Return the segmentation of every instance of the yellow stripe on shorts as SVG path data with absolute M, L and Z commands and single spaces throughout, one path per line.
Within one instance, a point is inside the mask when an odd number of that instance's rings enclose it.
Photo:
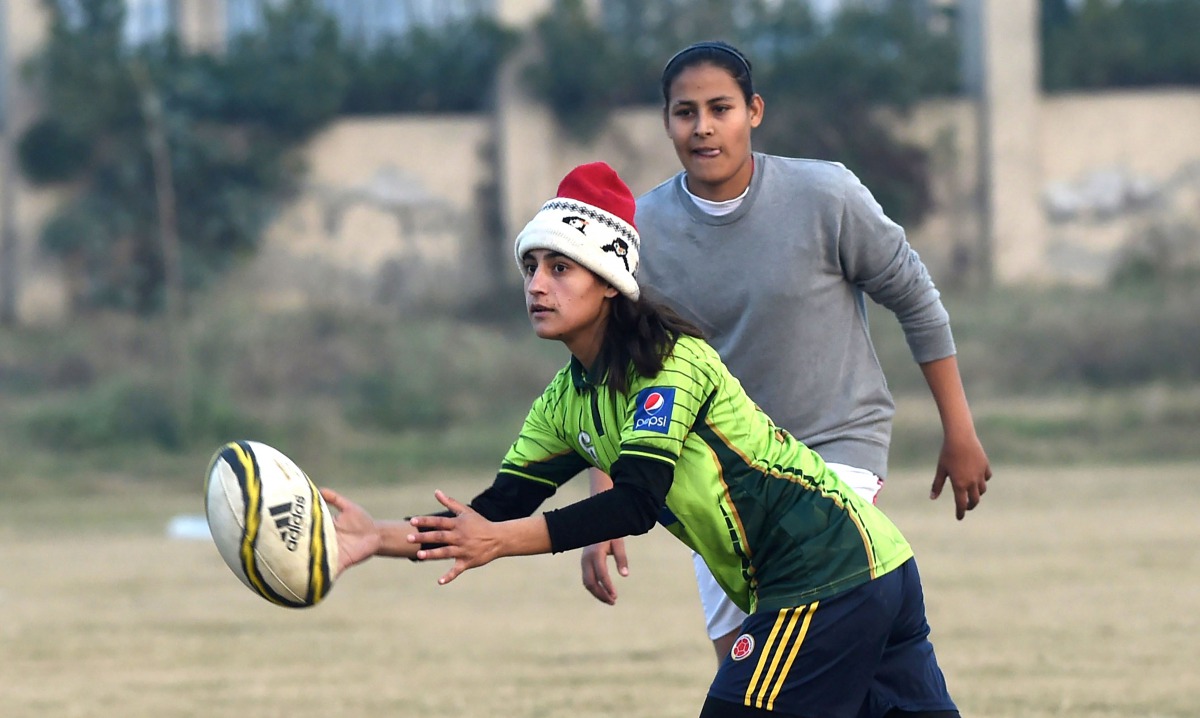
M 809 629 L 812 616 L 820 602 L 814 602 L 808 605 L 781 610 L 761 652 L 754 672 L 748 685 L 744 700 L 744 706 L 773 711 L 774 701 L 778 696 Z

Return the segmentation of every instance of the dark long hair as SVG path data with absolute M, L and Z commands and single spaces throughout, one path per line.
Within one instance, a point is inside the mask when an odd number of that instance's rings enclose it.
M 678 339 L 683 335 L 704 338 L 703 331 L 668 307 L 643 296 L 638 300 L 633 300 L 621 294 L 611 300 L 610 311 L 601 347 L 593 370 L 614 393 L 623 393 L 628 390 L 632 372 L 640 376 L 653 377 L 662 370 L 665 359 L 671 354 Z

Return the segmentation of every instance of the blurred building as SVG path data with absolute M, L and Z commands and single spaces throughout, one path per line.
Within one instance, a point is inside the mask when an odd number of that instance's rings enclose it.
M 243 32 L 254 32 L 262 27 L 262 6 L 278 5 L 280 0 L 126 0 L 127 11 L 126 34 L 128 41 L 135 43 L 159 37 L 172 30 L 177 30 L 194 44 L 214 48 Z M 336 18 L 343 32 L 359 44 L 373 45 L 390 36 L 401 35 L 414 26 L 436 26 L 476 14 L 489 14 L 495 12 L 495 2 L 491 0 L 317 0 L 317 4 Z
M 941 284 L 957 281 L 981 267 L 995 282 L 1100 282 L 1124 248 L 1156 226 L 1200 213 L 1200 92 L 1192 88 L 1045 96 L 1039 91 L 1038 0 L 927 0 L 922 11 L 935 28 L 953 11 L 965 29 L 967 96 L 922 104 L 910 117 L 897 120 L 902 131 L 931 150 L 937 211 L 909 235 Z M 573 165 L 601 157 L 615 166 L 638 193 L 650 188 L 679 169 L 655 106 L 617 112 L 607 130 L 587 147 L 561 133 L 548 111 L 530 98 L 518 75 L 533 49 L 525 47 L 501 73 L 494 111 L 481 115 L 346 118 L 314 138 L 307 150 L 310 169 L 305 192 L 274 226 L 259 259 L 256 282 L 271 302 L 288 306 L 309 301 L 404 301 L 413 297 L 451 301 L 467 287 L 484 284 L 497 242 L 504 246 Z M 417 24 L 436 24 L 475 13 L 490 13 L 513 27 L 526 28 L 549 6 L 550 0 L 319 0 L 360 43 L 372 43 Z M 218 51 L 235 34 L 257 29 L 263 0 L 128 0 L 127 39 L 134 44 L 175 29 L 190 47 Z M 0 258 L 16 276 L 20 314 L 31 321 L 63 310 L 60 273 L 36 250 L 40 221 L 58 199 L 54 192 L 31 192 L 14 176 L 7 185 L 15 203 L 0 205 L 0 228 L 9 227 L 17 247 Z M 36 99 L 15 79 L 17 65 L 40 45 L 45 25 L 39 0 L 6 0 L 6 129 L 10 141 L 36 113 Z

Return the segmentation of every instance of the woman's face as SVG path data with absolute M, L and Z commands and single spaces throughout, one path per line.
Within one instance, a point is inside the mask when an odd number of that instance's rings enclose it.
M 599 351 L 608 314 L 608 300 L 617 296 L 618 291 L 590 270 L 565 256 L 547 249 L 535 249 L 526 253 L 523 258 L 524 285 L 526 305 L 534 331 L 540 338 L 561 340 L 576 358 L 585 366 L 591 366 Z
M 753 169 L 751 158 L 751 130 L 761 123 L 764 106 L 762 98 L 756 93 L 748 104 L 741 89 L 729 71 L 712 64 L 704 63 L 687 67 L 671 82 L 665 116 L 666 129 L 680 161 L 686 172 L 689 191 L 700 197 L 714 201 L 731 199 L 741 194 L 749 184 Z

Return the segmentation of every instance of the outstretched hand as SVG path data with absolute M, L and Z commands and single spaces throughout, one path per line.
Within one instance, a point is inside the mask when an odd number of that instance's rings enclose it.
M 319 491 L 327 504 L 339 512 L 334 519 L 334 525 L 337 537 L 339 558 L 336 572 L 339 576 L 343 571 L 376 555 L 381 545 L 381 536 L 378 526 L 371 516 L 362 507 L 331 489 L 323 488 Z
M 416 556 L 420 560 L 453 559 L 455 564 L 437 581 L 444 586 L 468 569 L 482 566 L 503 555 L 496 525 L 468 507 L 437 489 L 434 496 L 442 505 L 454 513 L 455 517 L 433 516 L 416 516 L 411 519 L 412 525 L 420 529 L 421 533 L 408 536 L 413 543 L 446 544 L 436 548 L 418 550 Z
M 967 511 L 975 509 L 987 489 L 987 482 L 992 476 L 989 462 L 983 447 L 976 436 L 968 439 L 952 440 L 947 438 L 942 447 L 931 489 L 930 498 L 935 500 L 940 496 L 948 477 L 951 484 L 955 500 L 956 520 L 963 520 Z

